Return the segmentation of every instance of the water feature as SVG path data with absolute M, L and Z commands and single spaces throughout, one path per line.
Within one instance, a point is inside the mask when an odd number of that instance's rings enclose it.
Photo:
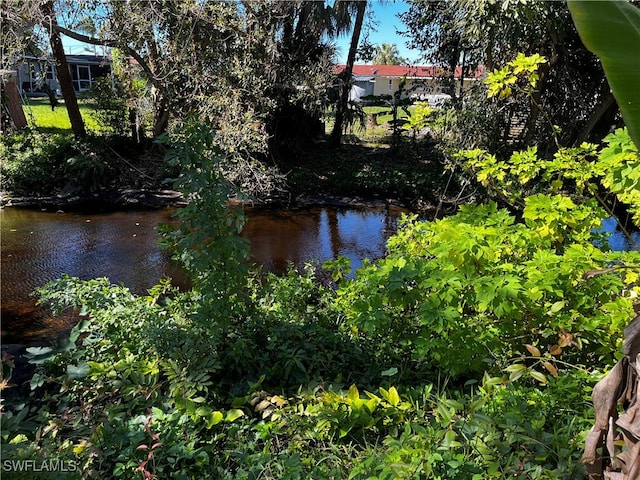
M 185 279 L 158 245 L 155 229 L 157 223 L 171 223 L 171 210 L 130 211 L 92 214 L 51 212 L 6 208 L 0 210 L 1 272 L 2 343 L 22 343 L 47 341 L 65 333 L 73 322 L 71 318 L 51 318 L 44 309 L 36 307 L 31 291 L 65 273 L 85 279 L 106 276 L 114 283 L 122 282 L 136 293 L 143 293 L 164 276 L 171 276 L 180 284 Z M 313 260 L 320 262 L 341 255 L 351 258 L 353 267 L 357 268 L 364 258 L 376 258 L 384 254 L 386 240 L 393 232 L 402 209 L 312 208 L 275 211 L 248 208 L 249 220 L 242 234 L 251 241 L 252 260 L 268 271 L 284 272 L 289 261 L 298 266 Z
M 255 263 L 263 266 L 264 270 L 280 273 L 285 271 L 289 262 L 299 266 L 307 262 L 317 261 L 321 262 L 343 256 L 350 258 L 353 271 L 359 267 L 365 258 L 374 259 L 382 256 L 386 248 L 386 241 L 396 229 L 397 221 L 403 210 L 396 208 L 391 209 L 379 208 L 375 209 L 333 208 L 308 208 L 292 210 L 256 210 L 249 212 L 249 220 L 242 234 L 251 241 L 251 256 Z
M 631 239 L 630 239 L 620 230 L 615 217 L 611 217 L 603 221 L 602 231 L 609 233 L 608 242 L 611 249 L 615 251 L 623 251 L 635 249 L 640 245 L 640 232 L 632 230 L 630 233 Z

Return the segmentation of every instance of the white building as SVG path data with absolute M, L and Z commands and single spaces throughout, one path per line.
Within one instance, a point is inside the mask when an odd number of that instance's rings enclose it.
M 352 70 L 353 84 L 350 94 L 350 100 L 357 101 L 369 95 L 378 96 L 392 96 L 398 91 L 401 80 L 406 79 L 403 96 L 410 96 L 417 99 L 426 100 L 435 106 L 440 102 L 450 97 L 452 92 L 447 91 L 443 79 L 447 73 L 443 68 L 434 66 L 379 65 L 354 65 Z M 459 94 L 461 89 L 466 89 L 482 77 L 484 69 L 480 68 L 470 73 L 463 73 L 462 67 L 456 67 L 454 74 L 455 86 Z M 338 65 L 335 70 L 337 74 L 345 69 L 345 65 Z
M 22 95 L 33 96 L 46 95 L 46 90 L 43 84 L 45 82 L 56 93 L 61 93 L 57 79 L 55 62 L 52 57 L 37 58 L 32 56 L 25 56 L 16 67 L 18 74 L 17 86 L 19 91 Z M 79 93 L 90 89 L 96 78 L 110 75 L 111 70 L 111 59 L 106 56 L 80 55 L 67 55 L 66 57 L 75 91 Z

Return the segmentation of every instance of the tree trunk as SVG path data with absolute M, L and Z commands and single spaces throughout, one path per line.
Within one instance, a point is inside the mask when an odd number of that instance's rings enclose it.
M 367 3 L 366 0 L 356 1 L 357 9 L 356 19 L 352 36 L 346 65 L 344 71 L 340 74 L 342 77 L 342 82 L 340 85 L 340 96 L 336 108 L 336 115 L 335 122 L 331 137 L 332 146 L 336 147 L 340 146 L 341 142 L 345 113 L 348 103 L 348 99 L 351 87 L 351 80 L 354 63 L 360 36 L 364 20 L 364 17 Z
M 154 59 L 158 58 L 157 49 L 152 44 L 148 54 L 148 59 L 144 58 L 132 48 L 125 44 L 119 44 L 117 41 L 96 39 L 67 29 L 59 26 L 55 24 L 55 30 L 62 33 L 71 38 L 94 45 L 100 45 L 109 46 L 121 49 L 133 57 L 144 72 L 155 90 L 154 97 L 155 111 L 153 133 L 155 138 L 166 131 L 170 114 L 167 100 L 168 96 L 165 86 L 156 74 Z
M 448 57 L 448 67 L 451 73 L 450 77 L 448 77 L 446 83 L 450 91 L 451 98 L 455 111 L 459 113 L 462 111 L 462 103 L 456 87 L 456 68 L 459 63 L 461 47 L 461 40 L 458 35 L 454 40 L 450 42 L 450 51 Z
M 586 124 L 573 143 L 574 146 L 578 146 L 582 143 L 587 140 L 590 135 L 594 130 L 596 126 L 610 109 L 615 106 L 617 111 L 617 108 L 615 98 L 609 89 L 603 96 L 592 112 Z
M 524 127 L 521 138 L 523 147 L 527 147 L 531 145 L 536 134 L 536 124 L 541 113 L 540 109 L 541 107 L 542 93 L 546 87 L 548 77 L 547 74 L 550 70 L 557 62 L 558 56 L 556 55 L 551 57 L 547 63 L 541 64 L 538 70 L 539 77 L 537 87 L 531 96 L 531 107 L 528 118 Z M 556 140 L 554 133 L 554 140 Z
M 49 21 L 45 23 L 48 27 L 51 47 L 56 64 L 57 78 L 65 103 L 71 125 L 72 132 L 77 138 L 85 136 L 86 132 L 84 123 L 79 109 L 75 92 L 60 35 L 56 28 L 57 24 L 52 0 L 47 2 L 42 7 L 42 11 Z
M 153 138 L 156 139 L 161 135 L 167 131 L 169 116 L 169 111 L 161 107 L 156 113 L 154 118 L 153 133 Z

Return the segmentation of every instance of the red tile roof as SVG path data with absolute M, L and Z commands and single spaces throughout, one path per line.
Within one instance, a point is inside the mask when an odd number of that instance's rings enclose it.
M 442 76 L 444 70 L 442 67 L 430 66 L 415 66 L 393 65 L 353 65 L 353 75 L 358 76 L 402 77 L 406 76 L 409 78 L 428 78 Z M 479 66 L 473 74 L 473 78 L 479 78 L 483 75 L 484 68 Z M 459 78 L 462 71 L 462 67 L 456 67 L 455 72 L 455 77 Z M 339 72 L 346 68 L 344 64 L 335 66 L 335 71 Z

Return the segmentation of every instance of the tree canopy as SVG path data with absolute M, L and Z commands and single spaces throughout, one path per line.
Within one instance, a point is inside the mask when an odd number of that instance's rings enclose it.
M 486 110 L 484 116 L 494 127 L 482 127 L 487 132 L 495 131 L 494 137 L 483 135 L 494 147 L 504 145 L 514 124 L 523 127 L 513 146 L 526 146 L 536 144 L 551 151 L 556 147 L 550 140 L 556 134 L 561 145 L 578 144 L 586 139 L 601 139 L 615 120 L 616 109 L 601 65 L 597 58 L 585 48 L 576 30 L 565 2 L 509 2 L 449 0 L 441 2 L 410 0 L 410 11 L 402 15 L 412 47 L 421 49 L 427 59 L 446 67 L 452 77 L 455 65 L 462 65 L 464 70 L 481 66 L 489 71 L 504 65 L 520 52 L 526 55 L 541 54 L 549 60 L 540 70 L 540 83 L 533 97 L 514 99 L 497 110 L 481 101 L 479 108 Z M 543 110 L 553 120 L 550 124 L 542 115 Z M 478 140 L 483 137 L 480 131 L 474 129 Z M 484 98 L 484 92 L 478 92 L 479 98 Z

